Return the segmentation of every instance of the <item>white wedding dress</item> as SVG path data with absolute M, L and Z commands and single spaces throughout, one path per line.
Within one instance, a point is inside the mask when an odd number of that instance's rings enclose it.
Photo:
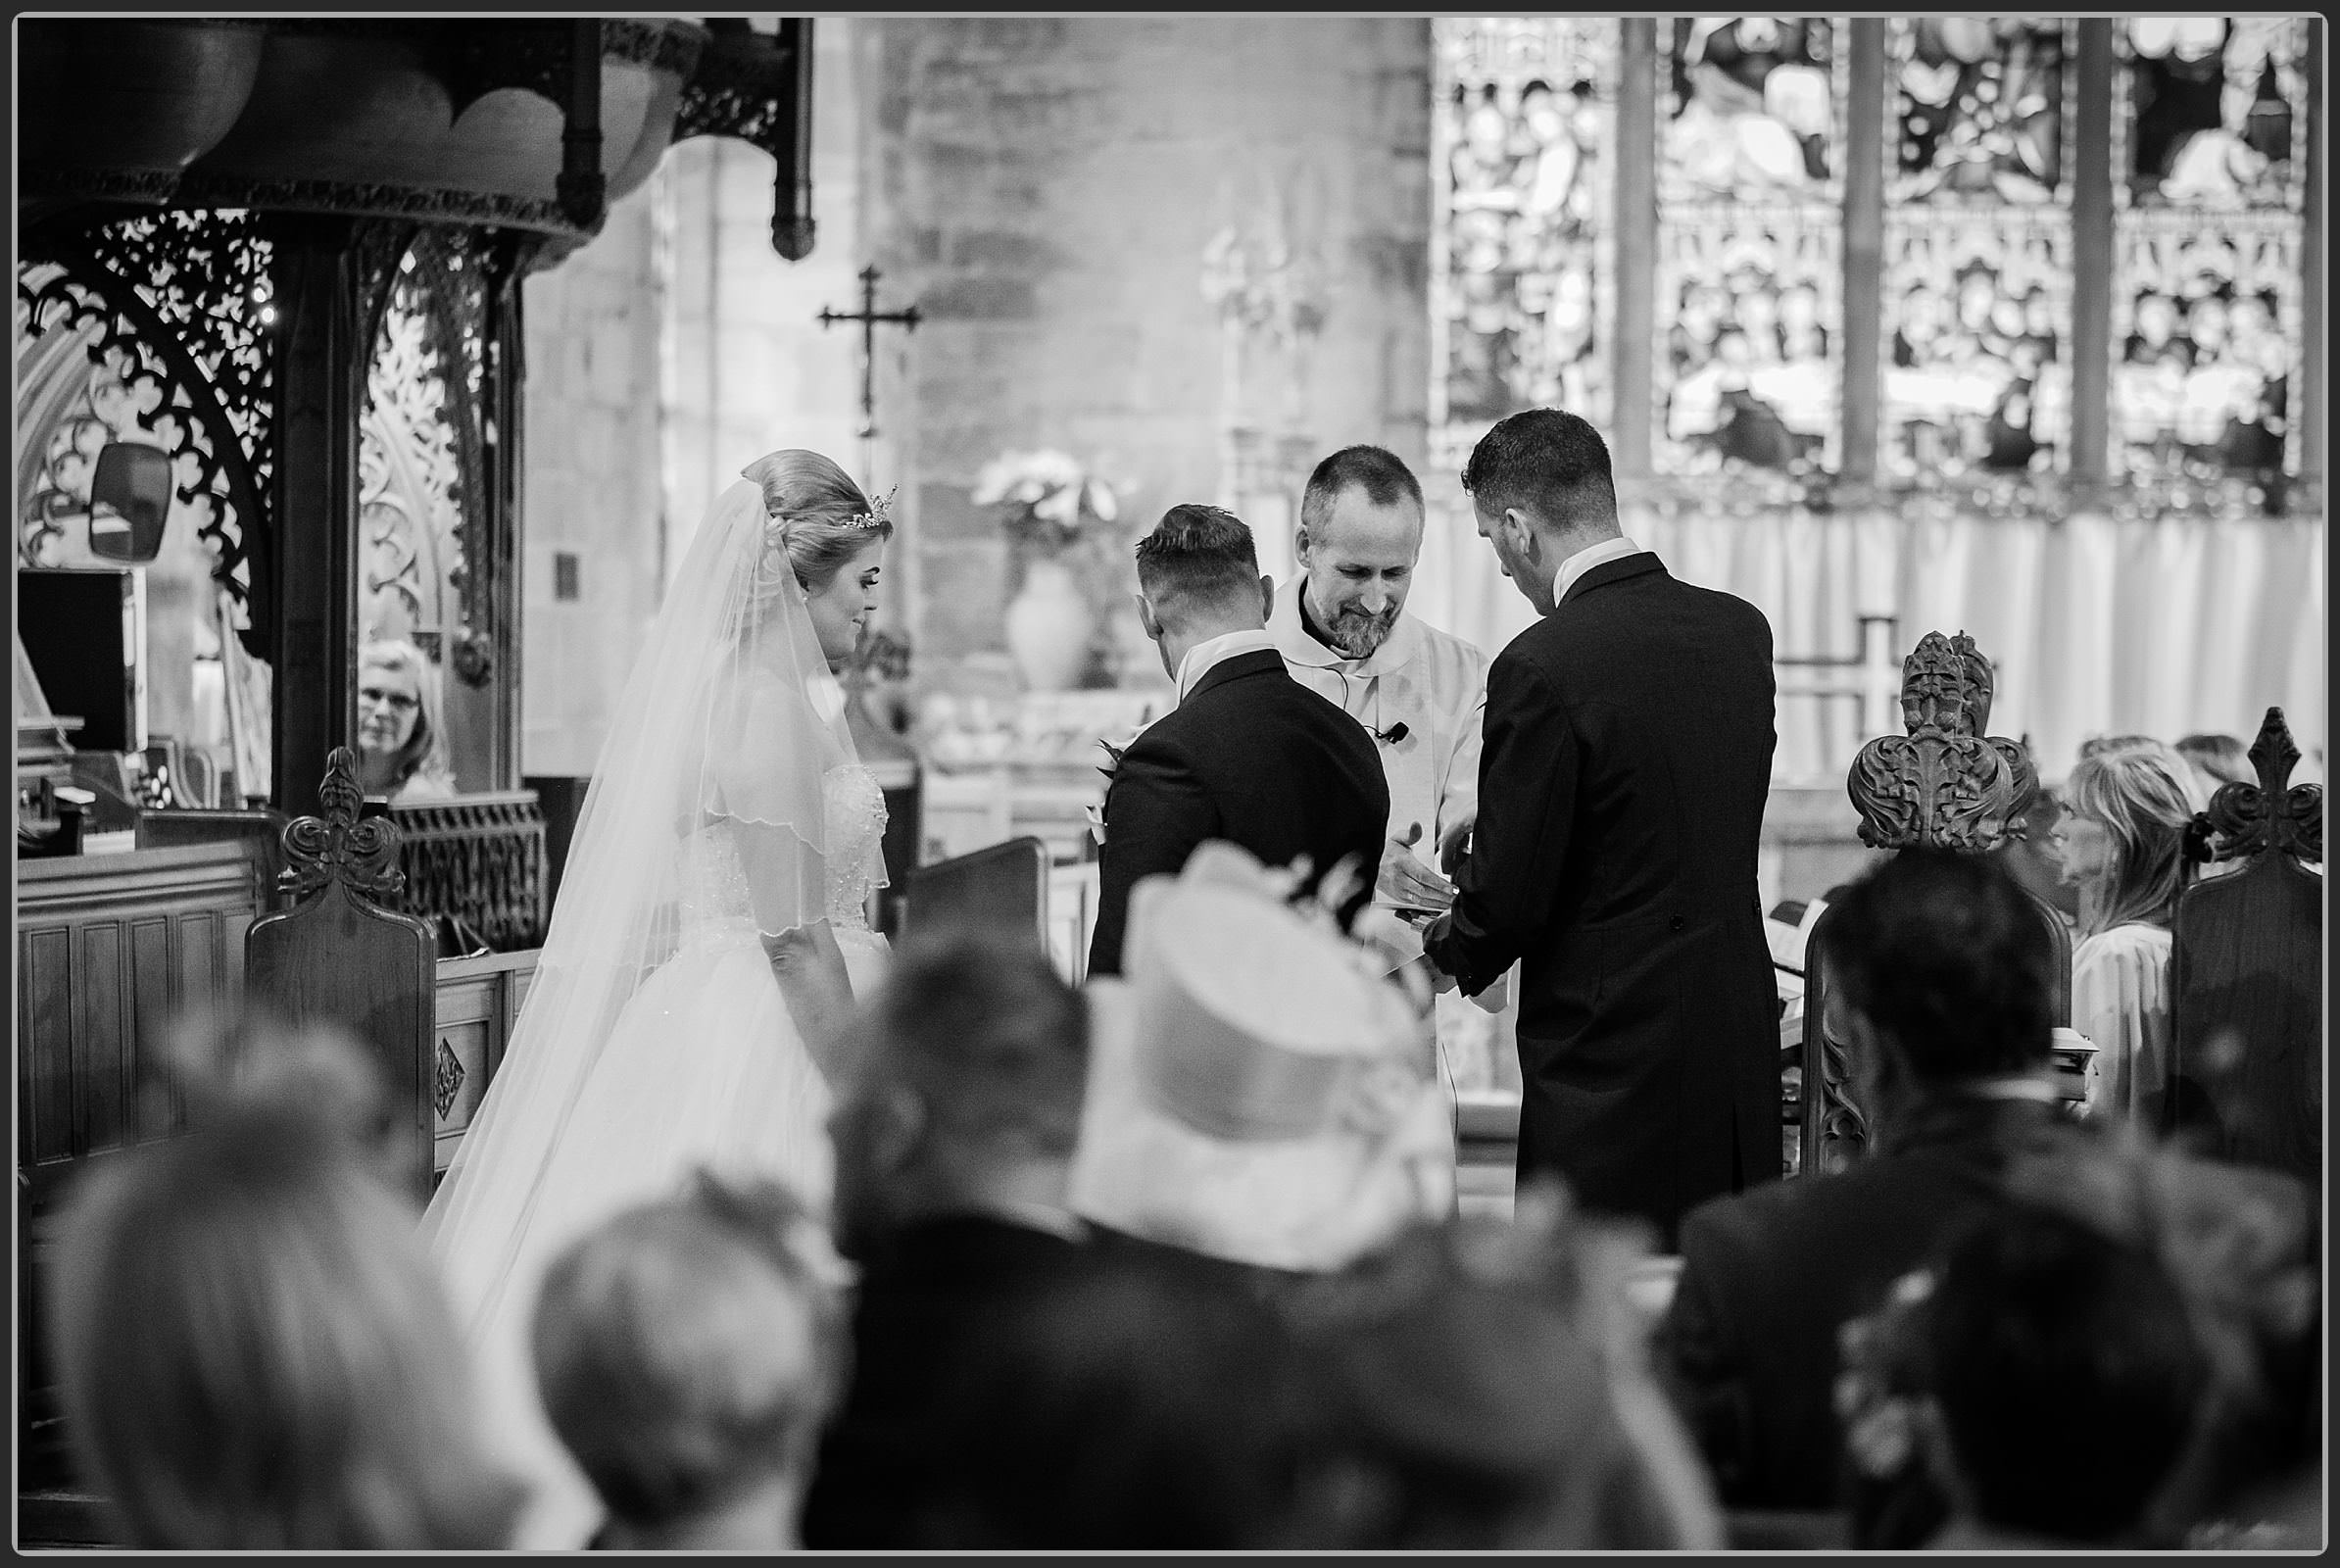
M 460 1303 L 483 1309 L 468 1325 L 493 1444 L 536 1490 L 515 1544 L 527 1550 L 582 1547 L 602 1514 L 597 1498 L 541 1413 L 528 1348 L 529 1326 L 543 1271 L 567 1243 L 627 1206 L 676 1193 L 697 1167 L 733 1177 L 777 1179 L 822 1216 L 827 1214 L 834 1161 L 826 1127 L 831 1095 L 786 1005 L 759 934 L 733 822 L 715 821 L 679 842 L 681 946 L 625 1003 L 570 1111 L 498 1280 L 464 1280 L 464 1250 L 458 1244 L 442 1259 Z M 881 790 L 867 769 L 855 763 L 833 768 L 823 782 L 834 862 L 827 912 L 856 996 L 866 996 L 882 976 L 888 945 L 866 922 L 864 864 L 877 857 L 886 817 Z
M 833 1179 L 828 1088 L 775 980 L 764 939 L 825 919 L 836 936 L 853 994 L 865 997 L 881 977 L 888 951 L 865 917 L 870 891 L 883 883 L 884 796 L 853 751 L 841 689 L 820 651 L 804 599 L 752 481 L 727 489 L 693 542 L 617 708 L 574 836 L 554 917 L 509 1048 L 422 1221 L 478 1376 L 482 1415 L 496 1450 L 533 1490 L 513 1544 L 530 1550 L 583 1547 L 603 1510 L 541 1410 L 530 1354 L 531 1323 L 545 1269 L 568 1244 L 627 1207 L 680 1193 L 694 1170 L 784 1183 L 825 1222 Z

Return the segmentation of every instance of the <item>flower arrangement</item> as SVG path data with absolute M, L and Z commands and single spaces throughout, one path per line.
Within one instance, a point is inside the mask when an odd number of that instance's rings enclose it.
M 1030 452 L 1007 452 L 983 467 L 971 496 L 977 506 L 1006 508 L 1005 525 L 1012 538 L 1056 552 L 1095 531 L 1090 524 L 1116 521 L 1124 488 L 1096 474 L 1067 453 L 1051 449 Z

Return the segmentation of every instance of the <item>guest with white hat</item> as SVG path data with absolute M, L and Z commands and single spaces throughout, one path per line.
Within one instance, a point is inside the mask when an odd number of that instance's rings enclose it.
M 1454 1211 L 1453 1132 L 1448 1104 L 1436 1080 L 1427 985 L 1413 995 L 1389 976 L 1398 955 L 1353 939 L 1328 915 L 1285 902 L 1286 880 L 1232 845 L 1213 843 L 1198 849 L 1179 877 L 1150 876 L 1133 890 L 1125 978 L 1090 982 L 1092 1062 L 1070 1182 L 1071 1206 L 1097 1228 L 1243 1268 L 1311 1274 L 1340 1269 L 1389 1242 L 1410 1224 L 1444 1221 Z

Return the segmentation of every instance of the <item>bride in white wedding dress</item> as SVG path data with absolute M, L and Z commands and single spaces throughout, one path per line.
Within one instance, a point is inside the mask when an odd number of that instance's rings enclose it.
M 543 952 L 504 1059 L 422 1223 L 483 1375 L 497 1444 L 536 1486 L 516 1545 L 556 1550 L 584 1545 L 600 1505 L 541 1413 L 529 1359 L 530 1319 L 542 1271 L 561 1246 L 621 1207 L 673 1192 L 693 1167 L 782 1180 L 820 1214 L 831 1198 L 828 1040 L 855 994 L 873 986 L 887 954 L 864 914 L 870 890 L 882 882 L 883 798 L 851 742 L 838 676 L 873 605 L 891 523 L 833 462 L 809 451 L 781 451 L 758 460 L 713 504 L 661 606 L 609 730 L 580 817 Z

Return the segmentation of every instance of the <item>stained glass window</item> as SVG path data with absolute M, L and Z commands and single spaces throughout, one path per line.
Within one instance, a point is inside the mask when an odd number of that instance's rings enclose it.
M 1841 23 L 1828 18 L 1675 18 L 1660 25 L 1664 83 L 1657 134 L 1659 223 L 1654 311 L 1658 333 L 1652 449 L 1658 471 L 1680 475 L 1756 468 L 1800 477 L 1834 466 L 1842 377 L 1840 247 L 1845 78 Z
M 1437 55 L 1434 135 L 1438 209 L 1433 247 L 1434 438 L 1441 447 L 1463 445 L 1495 420 L 1522 408 L 1556 405 L 1605 424 L 1609 414 L 1607 323 L 1614 319 L 1611 176 L 1618 30 L 1614 18 L 1443 18 L 1434 22 Z
M 2304 56 L 2308 42 L 2306 19 L 2274 17 L 2146 17 L 2121 23 L 2116 29 L 2125 132 L 2120 190 L 2130 206 L 2203 209 L 2269 208 L 2298 213 L 2304 198 L 2306 133 Z
M 1914 202 L 2047 202 L 2059 192 L 2065 180 L 2067 24 L 2061 18 L 1897 18 L 1888 31 L 1888 81 L 1894 152 L 1885 188 L 1889 207 Z
M 1840 190 L 1843 94 L 1837 21 L 1825 18 L 1677 18 L 1666 37 L 1667 97 L 1659 131 L 1659 192 L 1662 203 L 1811 198 L 1833 203 Z
M 2117 25 L 2117 196 L 2121 205 L 2117 234 L 2111 440 L 2114 470 L 2135 481 L 2255 486 L 2260 502 L 2299 464 L 2287 417 L 2297 379 L 2296 346 L 2305 336 L 2299 293 L 2306 164 L 2305 19 L 2148 17 Z
M 1901 18 L 1887 23 L 1887 216 L 1881 303 L 1886 343 L 1878 472 L 1892 482 L 1921 483 L 2060 469 L 2070 461 L 2072 290 L 2071 181 L 2067 174 L 2077 25 L 2069 18 Z

